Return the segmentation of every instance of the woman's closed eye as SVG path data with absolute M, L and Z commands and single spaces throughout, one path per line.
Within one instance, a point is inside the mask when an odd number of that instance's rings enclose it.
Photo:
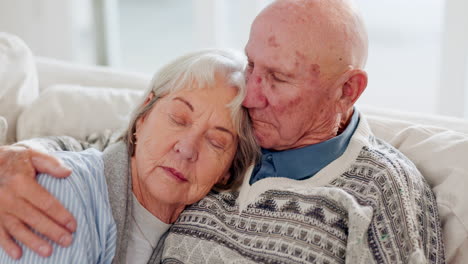
M 207 140 L 211 146 L 219 150 L 225 150 L 228 144 L 228 140 L 222 136 L 217 136 L 209 135 L 208 137 L 207 135 Z
M 182 116 L 173 114 L 170 114 L 168 115 L 170 122 L 177 126 L 187 126 L 189 122 L 188 121 L 187 119 Z

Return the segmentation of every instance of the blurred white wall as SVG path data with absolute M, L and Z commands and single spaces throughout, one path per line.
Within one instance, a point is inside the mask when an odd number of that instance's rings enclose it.
M 417 112 L 436 113 L 441 112 L 438 108 L 442 45 L 445 0 L 355 0 L 361 10 L 368 28 L 370 43 L 369 57 L 367 67 L 369 75 L 369 86 L 358 103 Z M 152 72 L 178 55 L 196 49 L 206 47 L 219 47 L 243 50 L 248 38 L 251 23 L 258 12 L 271 1 L 240 0 L 236 1 L 222 0 L 162 0 L 158 1 L 146 0 L 119 0 L 121 21 L 122 67 Z M 450 1 L 464 1 L 462 0 L 446 0 Z
M 272 0 L 73 0 L 0 0 L 0 31 L 9 31 L 22 37 L 37 55 L 91 64 L 98 63 L 129 70 L 152 73 L 177 56 L 196 49 L 212 47 L 231 48 L 242 51 L 248 39 L 250 25 L 257 13 Z M 358 103 L 409 111 L 444 114 L 456 116 L 468 116 L 468 18 L 465 14 L 468 9 L 468 0 L 356 0 L 362 12 L 369 31 L 370 47 L 367 69 L 369 76 L 369 86 Z
M 369 53 L 367 67 L 369 78 L 368 87 L 359 100 L 361 104 L 377 105 L 381 107 L 419 112 L 437 113 L 437 104 L 440 75 L 440 64 L 442 48 L 441 44 L 443 27 L 444 0 L 360 0 L 356 0 L 364 18 L 369 33 Z
M 195 50 L 214 47 L 235 49 L 243 51 L 245 43 L 247 42 L 250 25 L 256 15 L 270 0 L 235 0 L 157 0 L 118 0 L 119 6 L 120 27 L 121 65 L 115 65 L 124 68 L 152 73 L 165 64 L 179 55 Z
M 466 13 L 468 10 L 468 1 L 464 0 L 446 0 L 445 3 L 444 29 L 441 43 L 442 57 L 440 67 L 440 87 L 437 94 L 438 99 L 438 112 L 442 114 L 456 116 L 463 116 L 468 117 L 468 17 Z
M 25 41 L 36 55 L 86 63 L 94 63 L 96 58 L 93 25 L 92 0 L 0 0 L 0 31 L 10 32 L 19 36 Z

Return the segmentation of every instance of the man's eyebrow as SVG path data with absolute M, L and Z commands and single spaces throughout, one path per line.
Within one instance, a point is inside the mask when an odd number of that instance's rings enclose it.
M 193 113 L 194 109 L 194 108 L 188 101 L 181 97 L 176 97 L 172 100 L 177 100 L 183 102 Z
M 288 71 L 287 70 L 278 68 L 273 66 L 268 66 L 270 67 L 266 67 L 268 72 L 273 73 L 273 72 L 281 74 L 289 78 L 294 78 L 295 76 L 295 74 Z M 244 50 L 245 56 L 246 56 L 249 63 L 251 62 L 250 58 L 246 49 Z

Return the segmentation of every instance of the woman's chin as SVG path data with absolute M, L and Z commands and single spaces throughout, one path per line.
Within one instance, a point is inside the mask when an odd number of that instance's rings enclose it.
M 158 202 L 169 204 L 184 204 L 185 196 L 188 190 L 182 185 L 186 185 L 175 178 L 168 176 L 160 175 L 157 181 L 149 181 L 148 185 L 148 189 L 152 197 Z

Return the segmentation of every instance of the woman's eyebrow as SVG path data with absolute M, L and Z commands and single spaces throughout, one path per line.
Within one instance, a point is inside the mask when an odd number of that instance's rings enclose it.
M 176 97 L 172 100 L 177 100 L 183 102 L 193 113 L 194 109 L 194 108 L 188 101 L 181 97 Z
M 194 110 L 194 108 L 188 101 L 181 97 L 175 97 L 173 100 L 181 101 L 182 102 L 193 112 Z M 220 126 L 216 126 L 215 129 L 220 131 L 228 133 L 233 139 L 235 138 L 234 134 L 228 129 L 224 127 Z
M 235 138 L 234 134 L 229 130 L 227 128 L 220 126 L 216 126 L 215 129 L 220 131 L 228 133 L 232 138 L 233 139 Z

